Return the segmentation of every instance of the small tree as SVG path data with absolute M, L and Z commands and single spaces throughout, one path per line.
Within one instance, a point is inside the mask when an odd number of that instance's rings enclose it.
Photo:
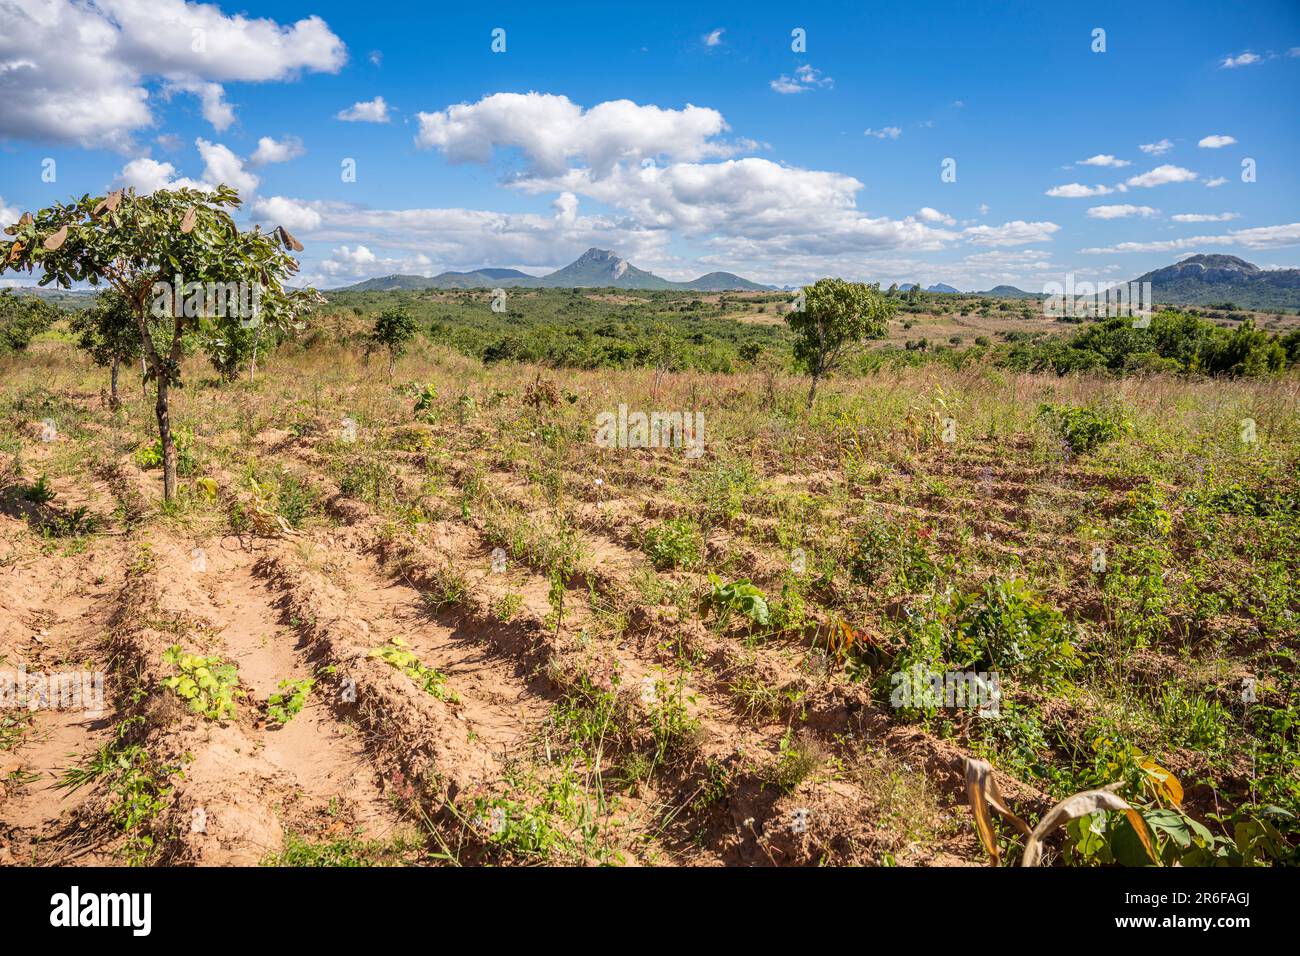
M 866 339 L 881 338 L 886 334 L 889 320 L 895 309 L 895 303 L 882 296 L 878 287 L 834 278 L 824 278 L 803 289 L 804 309 L 787 313 L 785 320 L 795 334 L 794 355 L 797 364 L 809 372 L 811 383 L 807 405 L 812 408 L 820 379 L 838 366 L 847 351 Z
M 652 390 L 652 401 L 657 400 L 659 388 L 665 372 L 675 370 L 678 366 L 680 359 L 674 340 L 668 335 L 661 332 L 656 336 L 647 350 L 646 357 L 647 361 L 655 367 L 655 373 Z
M 96 365 L 110 368 L 110 408 L 117 409 L 120 405 L 118 383 L 120 365 L 138 360 L 143 355 L 140 333 L 129 303 L 117 289 L 110 287 L 99 294 L 91 308 L 75 315 L 70 322 L 70 330 L 78 336 L 77 346 L 87 352 Z
M 241 205 L 236 190 L 223 184 L 211 192 L 194 189 L 160 190 L 146 196 L 122 189 L 103 197 L 84 196 L 68 204 L 57 204 L 22 218 L 4 231 L 15 238 L 0 257 L 0 269 L 43 271 L 40 286 L 53 282 L 68 289 L 73 282 L 106 283 L 123 295 L 135 320 L 146 361 L 146 378 L 156 385 L 156 412 L 163 455 L 164 498 L 171 501 L 176 495 L 176 448 L 171 434 L 170 389 L 183 386 L 181 363 L 186 332 L 203 324 L 241 328 L 254 321 L 283 327 L 316 296 L 315 291 L 289 292 L 283 282 L 297 271 L 297 262 L 289 253 L 303 248 L 282 226 L 266 234 L 259 228 L 240 232 L 228 210 Z M 230 287 L 238 287 L 241 301 L 256 301 L 255 309 L 227 307 Z
M 392 376 L 397 358 L 404 354 L 410 341 L 415 335 L 417 326 L 415 320 L 404 307 L 393 307 L 383 311 L 376 319 L 372 335 L 374 342 L 387 348 L 389 353 L 388 373 Z

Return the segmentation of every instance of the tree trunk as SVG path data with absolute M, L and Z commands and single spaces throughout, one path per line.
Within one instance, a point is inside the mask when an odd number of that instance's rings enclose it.
M 146 291 L 142 289 L 136 293 L 134 309 L 143 348 L 141 363 L 146 372 L 142 380 L 142 388 L 147 392 L 148 369 L 153 369 L 156 386 L 156 401 L 155 408 L 163 457 L 164 501 L 173 501 L 177 490 L 176 472 L 177 462 L 176 448 L 172 437 L 169 406 L 169 369 L 178 369 L 182 354 L 183 325 L 180 316 L 175 317 L 171 346 L 166 362 L 159 353 L 148 326 L 146 306 Z M 175 312 L 175 292 L 173 292 L 173 315 Z
M 158 375 L 157 380 L 157 392 L 156 411 L 163 456 L 164 499 L 169 502 L 175 498 L 177 486 L 177 455 L 172 435 L 168 400 L 169 396 L 169 385 L 165 375 Z
M 819 377 L 817 373 L 813 373 L 811 377 L 811 385 L 807 401 L 807 408 L 811 410 L 813 408 Z
M 260 339 L 260 327 L 255 334 L 249 372 L 249 384 L 252 385 L 254 381 L 257 357 L 257 350 Z
M 142 379 L 141 377 L 142 397 L 143 399 L 147 400 L 148 396 L 147 389 L 147 382 L 148 368 L 145 357 L 143 354 L 141 357 Z
M 120 358 L 114 356 L 111 366 L 110 373 L 110 409 L 116 411 L 120 405 L 118 386 Z

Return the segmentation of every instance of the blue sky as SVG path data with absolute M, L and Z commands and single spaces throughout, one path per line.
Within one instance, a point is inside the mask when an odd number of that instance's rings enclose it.
M 1300 6 L 1293 2 L 1109 4 L 1004 3 L 790 4 L 497 4 L 469 9 L 424 3 L 257 2 L 237 6 L 164 0 L 25 0 L 0 14 L 0 216 L 126 183 L 140 189 L 224 181 L 241 188 L 247 222 L 283 223 L 304 241 L 303 277 L 325 288 L 380 274 L 500 265 L 544 273 L 597 244 L 672 279 L 724 268 L 767 283 L 796 284 L 830 273 L 870 281 L 945 281 L 967 290 L 1009 282 L 1034 291 L 1072 271 L 1079 279 L 1119 281 L 1196 252 L 1230 252 L 1269 268 L 1300 264 Z M 504 53 L 491 49 L 497 28 L 504 29 Z

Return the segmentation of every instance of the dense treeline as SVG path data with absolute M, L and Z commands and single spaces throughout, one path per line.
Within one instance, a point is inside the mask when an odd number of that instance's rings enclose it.
M 1281 337 L 1261 331 L 1249 320 L 1229 330 L 1189 315 L 1170 311 L 1153 316 L 1148 327 L 1137 328 L 1132 318 L 1113 318 L 1082 328 L 1070 338 L 1012 346 L 1006 361 L 1013 367 L 1035 370 L 1051 370 L 1061 373 L 1103 370 L 1114 372 L 1156 371 L 1229 376 L 1257 376 L 1277 373 L 1300 360 L 1300 329 Z

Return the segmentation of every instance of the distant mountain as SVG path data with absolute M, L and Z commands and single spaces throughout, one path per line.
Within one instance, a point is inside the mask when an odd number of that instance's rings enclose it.
M 941 293 L 958 294 L 959 290 L 949 285 L 942 283 L 936 283 L 927 288 L 926 291 L 932 293 Z
M 611 251 L 591 248 L 569 265 L 531 282 L 522 284 L 544 287 L 608 287 L 638 289 L 673 289 L 677 284 L 637 268 Z
M 687 283 L 674 283 L 675 287 L 692 289 L 702 291 L 773 291 L 775 287 L 762 285 L 727 272 L 711 272 Z
M 488 287 L 508 282 L 531 280 L 533 276 L 515 269 L 499 268 L 485 268 L 467 272 L 445 272 L 436 277 L 442 288 L 453 288 L 464 289 Z
M 398 274 L 368 279 L 346 288 L 351 291 L 376 291 L 415 290 L 431 288 L 462 289 L 491 287 L 511 280 L 532 279 L 536 278 L 518 270 L 498 268 L 486 268 L 478 270 L 465 272 L 445 272 L 433 277 Z
M 1239 307 L 1257 309 L 1300 308 L 1300 269 L 1265 270 L 1236 256 L 1221 254 L 1198 254 L 1138 277 L 1135 282 L 1151 282 L 1155 302 L 1183 305 L 1211 305 L 1230 302 Z
M 344 290 L 365 292 L 378 291 L 413 290 L 428 288 L 436 279 L 427 277 L 415 275 L 392 274 L 387 276 L 370 278 L 349 286 Z
M 1042 298 L 1039 294 L 1027 292 L 1016 287 L 1008 285 L 999 285 L 985 292 L 975 293 L 979 295 L 998 298 Z
M 773 287 L 765 286 L 726 272 L 712 272 L 687 282 L 674 282 L 640 269 L 611 251 L 591 248 L 569 265 L 543 276 L 533 276 L 514 269 L 486 268 L 465 272 L 445 272 L 437 276 L 393 275 L 368 279 L 336 291 L 373 291 L 510 287 L 539 288 L 615 288 L 653 290 L 735 291 L 771 291 Z

